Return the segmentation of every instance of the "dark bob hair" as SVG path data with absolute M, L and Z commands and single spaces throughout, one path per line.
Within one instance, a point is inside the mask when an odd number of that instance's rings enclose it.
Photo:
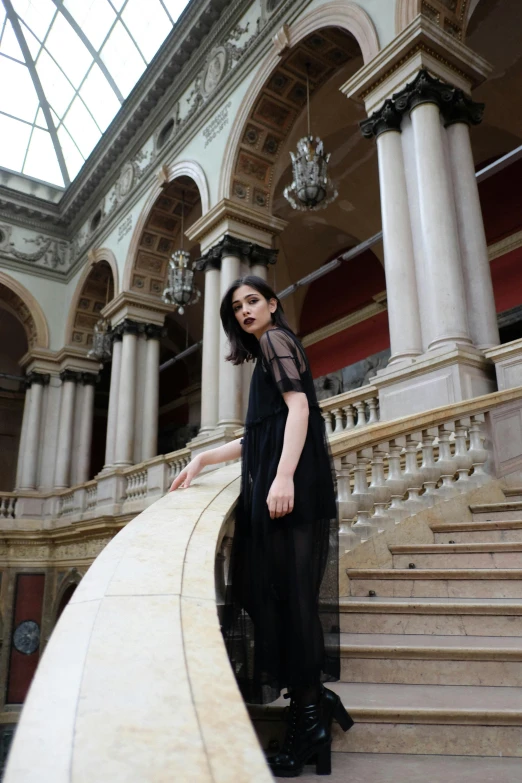
M 230 361 L 235 365 L 239 365 L 257 358 L 260 352 L 259 342 L 255 335 L 247 333 L 240 325 L 233 311 L 232 303 L 235 291 L 242 285 L 246 285 L 258 291 L 267 301 L 277 299 L 277 309 L 272 315 L 272 324 L 282 327 L 293 333 L 285 316 L 281 303 L 273 290 L 263 278 L 253 275 L 248 275 L 235 280 L 228 289 L 223 297 L 220 308 L 220 317 L 225 332 L 229 340 L 231 349 L 230 354 L 225 357 L 225 361 Z

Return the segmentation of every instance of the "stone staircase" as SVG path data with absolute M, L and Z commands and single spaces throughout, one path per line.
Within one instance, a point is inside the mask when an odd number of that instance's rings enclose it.
M 448 782 L 511 783 L 522 778 L 522 488 L 505 490 L 506 502 L 471 506 L 472 521 L 431 524 L 434 544 L 390 547 L 393 568 L 348 568 L 349 594 L 340 598 L 342 669 L 341 682 L 330 686 L 338 692 L 356 724 L 346 735 L 334 724 L 334 753 L 332 783 L 337 780 L 353 783 L 383 783 L 398 775 L 409 781 Z M 278 703 L 252 712 L 264 745 L 280 736 Z M 304 778 L 313 777 L 314 769 L 308 766 Z

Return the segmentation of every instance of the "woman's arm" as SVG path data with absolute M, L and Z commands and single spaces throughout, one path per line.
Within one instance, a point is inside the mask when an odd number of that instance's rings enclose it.
M 301 392 L 290 391 L 282 394 L 288 407 L 288 414 L 285 429 L 283 447 L 276 476 L 272 484 L 267 498 L 267 502 L 271 518 L 277 518 L 285 515 L 293 510 L 294 504 L 294 486 L 293 477 L 301 455 L 307 435 L 309 412 L 308 400 L 305 393 Z
M 231 461 L 240 457 L 242 448 L 241 443 L 242 439 L 237 439 L 220 447 L 203 452 L 195 457 L 190 462 L 173 481 L 169 491 L 175 491 L 178 487 L 187 488 L 190 486 L 192 479 L 196 477 L 204 467 L 208 465 Z

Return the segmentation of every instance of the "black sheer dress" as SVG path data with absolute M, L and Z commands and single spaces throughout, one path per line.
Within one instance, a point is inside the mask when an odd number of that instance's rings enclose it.
M 339 680 L 338 553 L 338 518 L 335 470 L 307 358 L 299 339 L 288 329 L 276 327 L 264 332 L 259 343 L 259 354 L 252 377 L 242 450 L 242 476 L 230 562 L 222 628 L 230 660 L 243 696 L 248 703 L 263 704 L 277 699 L 282 688 Z M 288 408 L 281 393 L 293 390 L 306 393 L 309 406 L 309 419 L 306 439 L 294 477 L 294 507 L 291 513 L 271 520 L 267 502 L 269 491 L 276 474 L 282 450 Z

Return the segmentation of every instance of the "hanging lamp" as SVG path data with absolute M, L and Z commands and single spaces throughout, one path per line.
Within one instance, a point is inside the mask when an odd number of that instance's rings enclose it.
M 290 152 L 292 162 L 293 180 L 291 184 L 285 188 L 284 195 L 293 208 L 301 211 L 316 210 L 324 208 L 334 201 L 338 195 L 338 191 L 334 188 L 328 175 L 327 168 L 331 153 L 325 154 L 323 142 L 318 136 L 314 138 L 311 134 L 310 113 L 309 78 L 309 63 L 307 63 L 307 109 L 308 135 L 300 139 L 297 144 L 297 154 Z
M 92 349 L 87 353 L 87 358 L 93 359 L 102 362 L 106 362 L 110 360 L 112 355 L 112 328 L 108 319 L 101 317 L 96 323 L 94 327 L 93 342 Z M 108 303 L 110 283 L 110 278 L 107 282 L 106 298 L 105 307 Z
M 183 248 L 184 242 L 184 193 L 182 193 L 181 232 L 181 247 L 172 254 L 169 264 L 168 275 L 168 285 L 163 292 L 162 298 L 167 304 L 171 304 L 178 309 L 179 314 L 183 314 L 185 306 L 189 306 L 197 303 L 201 296 L 200 290 L 195 287 L 193 282 L 194 272 L 194 264 L 189 268 L 190 258 L 190 253 Z

